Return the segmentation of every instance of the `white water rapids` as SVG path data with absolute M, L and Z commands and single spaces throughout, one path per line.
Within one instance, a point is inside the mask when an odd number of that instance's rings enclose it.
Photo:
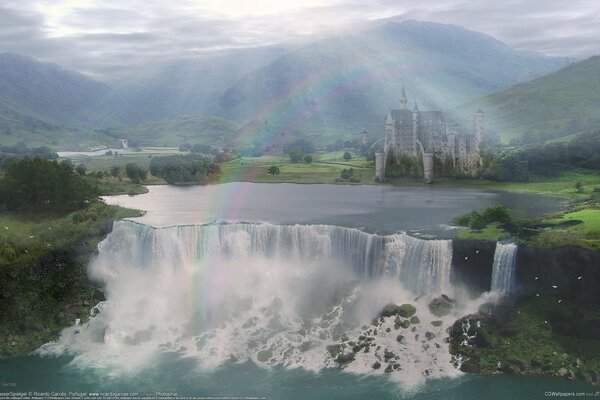
M 432 298 L 444 293 L 451 296 L 455 294 L 449 282 L 453 244 L 448 240 L 421 240 L 402 234 L 380 236 L 353 229 L 324 225 L 284 225 L 237 223 L 156 228 L 129 221 L 115 222 L 113 231 L 99 247 L 99 253 L 89 267 L 90 276 L 104 285 L 107 300 L 99 305 L 88 322 L 64 330 L 59 340 L 42 346 L 37 353 L 44 355 L 74 355 L 73 365 L 84 368 L 101 369 L 116 374 L 138 371 L 150 363 L 157 352 L 173 352 L 196 359 L 199 368 L 214 368 L 229 362 L 251 361 L 266 366 L 300 367 L 315 371 L 339 366 L 326 347 L 342 343 L 346 353 L 363 337 L 372 337 L 372 345 L 355 352 L 354 360 L 342 366 L 349 372 L 383 374 L 391 352 L 398 367 L 391 375 L 405 382 L 417 383 L 429 376 L 438 377 L 458 374 L 448 352 L 446 329 L 459 317 L 467 312 L 467 306 L 457 306 L 450 315 L 439 318 L 430 313 L 427 305 Z M 385 304 L 414 304 L 419 321 L 413 320 L 409 327 L 398 327 L 393 318 L 373 322 Z M 372 368 L 379 361 L 381 369 Z

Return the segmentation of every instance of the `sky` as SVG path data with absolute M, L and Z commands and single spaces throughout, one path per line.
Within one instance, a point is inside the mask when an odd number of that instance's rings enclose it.
M 148 64 L 183 58 L 190 58 L 243 48 L 276 45 L 296 46 L 331 35 L 355 34 L 385 20 L 413 19 L 458 25 L 493 36 L 518 50 L 534 51 L 553 56 L 564 56 L 581 59 L 600 54 L 600 0 L 419 0 L 196 0 L 1 0 L 0 5 L 0 52 L 11 51 L 63 66 L 107 81 L 115 76 L 131 73 Z

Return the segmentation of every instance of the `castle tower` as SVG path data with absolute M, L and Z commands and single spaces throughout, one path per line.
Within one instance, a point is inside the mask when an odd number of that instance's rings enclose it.
M 368 143 L 368 132 L 365 130 L 364 129 L 361 135 L 361 141 L 362 145 L 366 146 Z
M 423 160 L 424 178 L 424 182 L 427 184 L 431 184 L 433 183 L 434 175 L 434 153 L 423 153 Z
M 418 127 L 419 129 L 418 123 L 419 111 L 418 106 L 416 100 L 414 106 L 412 113 L 412 130 L 413 156 L 417 157 L 416 156 L 418 155 L 417 144 L 417 140 L 419 140 L 418 135 Z
M 384 173 L 385 175 L 384 166 L 384 152 L 378 150 L 375 154 L 375 179 L 380 182 L 384 180 Z
M 400 109 L 406 109 L 407 107 L 407 99 L 405 90 L 403 85 L 402 87 L 400 99 Z
M 477 149 L 479 149 L 480 144 L 483 142 L 484 138 L 485 131 L 484 122 L 484 113 L 480 108 L 475 114 L 475 138 Z

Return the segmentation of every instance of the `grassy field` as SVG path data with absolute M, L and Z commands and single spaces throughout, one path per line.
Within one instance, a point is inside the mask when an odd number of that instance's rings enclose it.
M 75 166 L 82 164 L 86 166 L 88 172 L 92 172 L 101 170 L 104 171 L 110 170 L 112 166 L 116 165 L 124 168 L 127 163 L 134 163 L 143 168 L 148 169 L 151 159 L 156 156 L 163 156 L 177 154 L 188 154 L 183 152 L 180 152 L 178 148 L 168 147 L 149 147 L 143 148 L 139 152 L 121 153 L 111 155 L 89 156 L 73 156 L 67 157 L 72 161 Z
M 347 163 L 343 158 L 343 152 L 334 152 L 315 155 L 315 161 L 309 164 L 301 163 L 292 163 L 287 156 L 276 156 L 244 157 L 221 164 L 222 174 L 219 183 L 240 181 L 270 183 L 340 183 L 335 180 L 339 178 L 342 170 L 350 168 L 354 169 L 354 176 L 359 178 L 362 183 L 373 183 L 374 170 L 363 157 L 356 155 Z M 277 166 L 280 170 L 280 174 L 275 176 L 268 175 L 267 171 L 270 166 Z
M 512 235 L 501 228 L 500 228 L 498 223 L 492 223 L 487 226 L 483 229 L 478 231 L 469 229 L 467 228 L 462 230 L 457 234 L 457 238 L 462 239 L 472 239 L 492 241 L 498 241 L 502 240 L 507 239 Z

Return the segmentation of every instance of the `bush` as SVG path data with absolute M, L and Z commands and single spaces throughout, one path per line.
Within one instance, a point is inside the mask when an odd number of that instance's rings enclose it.
M 510 214 L 510 210 L 506 207 L 502 205 L 491 205 L 486 208 L 483 212 L 483 217 L 487 224 L 494 222 L 503 223 L 510 223 L 512 219 Z
M 343 157 L 345 161 L 350 161 L 352 157 L 351 153 L 347 151 L 343 154 Z
M 308 164 L 312 163 L 313 159 L 313 156 L 311 155 L 305 155 L 304 157 L 304 161 L 307 165 Z
M 473 229 L 474 230 L 479 230 L 484 229 L 487 225 L 487 223 L 482 214 L 477 211 L 473 211 L 470 215 L 469 222 L 469 228 Z
M 340 177 L 343 179 L 347 180 L 354 176 L 354 170 L 351 168 L 347 169 L 343 169 L 340 174 Z
M 272 166 L 268 168 L 267 173 L 270 175 L 275 176 L 280 174 L 280 169 L 276 166 Z

